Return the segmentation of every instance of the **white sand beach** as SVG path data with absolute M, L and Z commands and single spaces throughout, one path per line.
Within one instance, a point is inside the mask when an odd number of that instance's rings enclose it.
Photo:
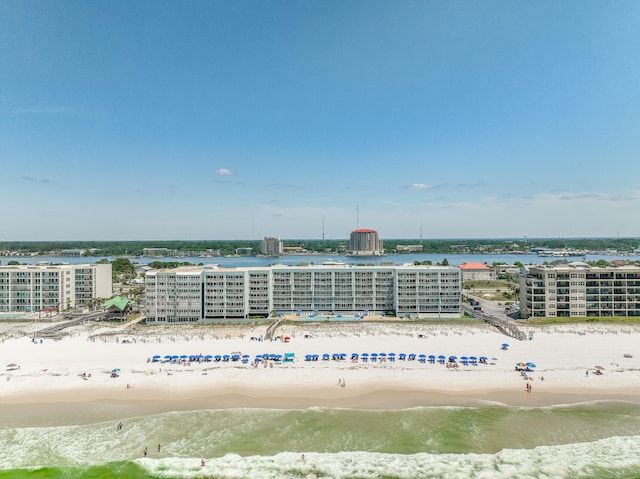
M 267 326 L 243 325 L 217 326 L 191 325 L 122 327 L 116 324 L 96 323 L 70 328 L 62 339 L 31 340 L 35 325 L 27 323 L 9 323 L 2 326 L 0 349 L 0 415 L 4 424 L 63 424 L 175 410 L 250 407 L 281 408 L 335 407 L 396 409 L 426 405 L 466 405 L 492 402 L 515 406 L 543 406 L 599 400 L 640 401 L 640 327 L 611 325 L 582 325 L 524 328 L 532 339 L 517 341 L 482 323 L 440 324 L 359 321 L 285 324 L 276 330 L 277 340 L 259 342 Z M 457 356 L 456 367 L 419 360 L 419 355 Z M 294 360 L 253 362 L 256 355 L 294 353 Z M 164 361 L 167 356 L 212 355 L 211 361 Z M 215 360 L 215 355 L 248 355 L 248 362 Z M 486 363 L 462 363 L 462 356 L 487 357 Z M 387 354 L 386 360 L 363 361 L 362 354 Z M 515 371 L 517 363 L 535 363 L 529 372 Z M 416 355 L 416 360 L 400 359 L 400 353 Z M 333 354 L 345 353 L 346 360 L 333 360 Z M 320 355 L 317 361 L 305 361 L 306 355 Z M 322 354 L 329 354 L 332 359 L 322 360 Z M 358 360 L 351 360 L 352 353 L 359 354 Z

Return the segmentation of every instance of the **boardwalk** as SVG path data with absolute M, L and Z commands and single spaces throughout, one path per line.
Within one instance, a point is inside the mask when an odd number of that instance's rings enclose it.
M 494 315 L 476 311 L 467 305 L 463 305 L 463 311 L 475 317 L 480 320 L 488 323 L 494 326 L 506 335 L 519 340 L 526 340 L 528 336 L 511 321 L 507 319 L 503 319 L 499 318 Z
M 98 321 L 107 316 L 108 312 L 106 311 L 94 311 L 70 320 L 54 324 L 39 330 L 34 333 L 34 338 L 58 338 L 62 335 L 62 331 L 67 328 L 80 324 L 87 321 Z

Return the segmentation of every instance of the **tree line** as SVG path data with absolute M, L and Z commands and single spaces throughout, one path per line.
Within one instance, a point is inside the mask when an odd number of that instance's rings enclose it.
M 395 253 L 398 245 L 421 245 L 423 254 L 487 253 L 498 252 L 504 253 L 517 252 L 525 253 L 533 248 L 566 249 L 594 251 L 616 250 L 619 254 L 630 253 L 640 248 L 640 238 L 554 238 L 534 239 L 521 239 L 384 239 L 384 253 Z M 261 241 L 251 240 L 169 240 L 161 241 L 150 240 L 146 241 L 0 241 L 0 251 L 16 251 L 24 253 L 59 254 L 63 250 L 85 250 L 89 256 L 142 256 L 144 248 L 164 248 L 178 252 L 206 252 L 210 250 L 218 251 L 222 255 L 234 255 L 237 248 L 251 248 L 254 253 L 259 253 Z M 299 246 L 311 252 L 326 253 L 336 253 L 345 251 L 347 240 L 306 240 L 292 239 L 283 241 L 285 246 Z

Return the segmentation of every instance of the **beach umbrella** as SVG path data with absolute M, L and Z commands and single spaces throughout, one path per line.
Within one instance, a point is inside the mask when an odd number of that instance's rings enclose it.
M 505 343 L 504 343 L 500 346 L 507 348 L 505 347 L 509 347 L 509 344 Z
M 153 358 L 154 360 L 159 359 L 162 357 L 159 355 L 154 355 Z
M 595 367 L 594 365 L 594 368 L 600 370 L 604 370 L 605 368 L 601 366 L 596 365 Z
M 445 359 L 445 356 L 444 355 L 440 355 L 439 354 L 438 359 Z
M 452 361 L 454 361 L 458 359 L 458 357 L 456 356 L 449 356 L 449 360 Z
M 531 362 L 527 362 L 526 365 L 527 367 L 532 368 L 536 368 L 536 364 L 535 364 Z
M 520 362 L 515 365 L 520 368 L 524 368 L 526 367 L 526 363 Z
M 486 358 L 488 357 L 482 356 L 478 359 L 485 361 L 489 358 Z
M 435 359 L 436 357 L 436 356 L 432 354 L 432 355 L 427 356 L 431 359 Z
M 387 355 L 386 353 L 380 353 L 379 356 L 384 357 L 388 356 Z
M 478 358 L 474 356 L 470 356 L 469 359 L 473 361 L 478 359 Z
M 389 356 L 396 356 L 396 353 L 392 352 L 393 353 L 389 353 Z
M 186 359 L 189 357 L 186 355 L 180 355 L 180 357 L 178 358 L 182 359 Z
M 371 353 L 371 356 L 373 356 L 377 357 L 378 355 L 378 353 Z
M 367 352 L 363 353 L 362 352 L 362 356 L 369 356 L 369 353 L 365 353 Z

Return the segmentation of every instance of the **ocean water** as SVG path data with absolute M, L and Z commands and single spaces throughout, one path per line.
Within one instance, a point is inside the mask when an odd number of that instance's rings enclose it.
M 115 421 L 67 426 L 0 429 L 0 478 L 92 478 L 192 478 L 241 479 L 286 478 L 385 479 L 476 478 L 561 479 L 640 478 L 640 404 L 617 402 L 597 402 L 587 404 L 538 408 L 518 408 L 495 405 L 475 407 L 424 407 L 401 410 L 362 410 L 315 408 L 295 410 L 256 409 L 206 410 L 168 413 L 123 419 L 123 429 L 117 432 Z M 143 458 L 144 446 L 150 452 Z

